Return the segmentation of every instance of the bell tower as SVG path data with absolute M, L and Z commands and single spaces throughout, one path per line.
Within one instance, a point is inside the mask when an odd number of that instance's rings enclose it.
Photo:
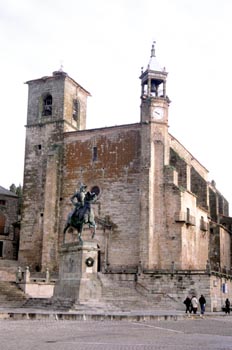
M 65 133 L 75 131 L 86 129 L 86 119 L 87 97 L 91 94 L 80 85 L 61 69 L 52 73 L 52 76 L 47 76 L 26 82 L 29 88 L 28 95 L 28 100 L 25 153 L 24 172 L 23 201 L 19 257 L 20 264 L 23 266 L 29 265 L 32 269 L 39 271 L 47 269 L 54 270 L 57 268 L 58 247 L 60 239 L 59 214 L 61 200 L 61 194 L 64 154 L 63 155 Z
M 149 122 L 168 123 L 168 108 L 170 101 L 166 94 L 166 85 L 167 73 L 164 66 L 162 69 L 156 59 L 155 50 L 155 42 L 153 42 L 150 59 L 147 67 L 146 71 L 142 71 L 140 78 L 141 80 L 141 122 Z

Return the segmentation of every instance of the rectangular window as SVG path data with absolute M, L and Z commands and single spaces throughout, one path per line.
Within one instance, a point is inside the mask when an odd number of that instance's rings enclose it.
M 93 147 L 93 161 L 96 161 L 97 159 L 97 147 Z
M 0 205 L 5 206 L 6 205 L 6 201 L 4 200 L 0 200 Z

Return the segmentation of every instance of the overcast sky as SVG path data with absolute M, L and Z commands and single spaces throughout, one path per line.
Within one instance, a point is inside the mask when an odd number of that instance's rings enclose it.
M 28 88 L 25 82 L 51 74 L 62 65 L 65 72 L 90 92 L 92 96 L 88 99 L 87 127 L 92 128 L 140 122 L 140 82 L 139 77 L 142 65 L 146 68 L 149 60 L 152 41 L 156 40 L 156 54 L 158 62 L 168 70 L 167 93 L 172 102 L 169 111 L 169 130 L 209 171 L 208 181 L 215 180 L 217 188 L 232 205 L 231 164 L 231 110 L 232 54 L 231 45 L 232 23 L 232 0 L 56 0 L 0 0 L 0 48 L 1 76 L 0 82 L 1 102 L 0 147 L 0 185 L 8 189 L 11 184 L 23 184 L 24 146 Z

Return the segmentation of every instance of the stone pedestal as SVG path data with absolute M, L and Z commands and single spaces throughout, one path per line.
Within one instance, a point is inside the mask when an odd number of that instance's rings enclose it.
M 61 249 L 60 254 L 59 279 L 55 286 L 54 291 L 53 299 L 66 300 L 70 300 L 75 303 L 87 302 L 88 301 L 99 300 L 101 297 L 101 284 L 97 276 L 98 266 L 98 251 L 97 244 L 91 241 L 83 241 L 82 245 L 77 242 L 64 244 Z

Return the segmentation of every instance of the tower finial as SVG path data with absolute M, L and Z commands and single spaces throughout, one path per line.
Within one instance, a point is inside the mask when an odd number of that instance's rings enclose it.
M 63 60 L 61 60 L 60 63 L 60 67 L 59 72 L 63 72 Z
M 151 57 L 155 57 L 155 47 L 156 41 L 153 41 L 151 52 Z

